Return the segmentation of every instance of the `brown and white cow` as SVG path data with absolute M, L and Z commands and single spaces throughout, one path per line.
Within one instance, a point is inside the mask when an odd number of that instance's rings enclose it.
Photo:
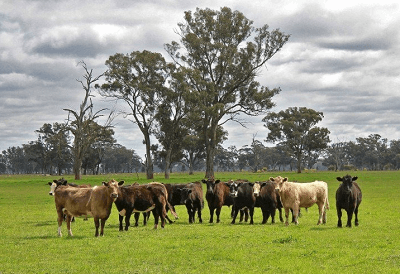
M 319 210 L 319 217 L 317 225 L 322 223 L 326 224 L 326 209 L 329 209 L 328 194 L 328 187 L 326 182 L 321 181 L 317 181 L 309 183 L 300 183 L 288 182 L 288 178 L 283 178 L 279 176 L 275 178 L 270 177 L 270 180 L 276 183 L 276 189 L 278 189 L 284 209 L 285 209 L 286 225 L 288 225 L 289 210 L 292 209 L 294 218 L 295 224 L 298 224 L 298 213 L 300 207 L 308 208 L 317 203 Z
M 49 187 L 50 185 L 50 190 L 49 195 L 54 195 L 55 190 L 60 186 L 68 186 L 82 188 L 89 188 L 92 186 L 89 184 L 78 185 L 74 183 L 68 183 L 68 181 L 63 178 L 62 178 L 58 180 L 55 180 L 54 178 L 53 182 L 48 182 Z
M 71 229 L 71 220 L 73 216 L 78 217 L 76 216 L 88 215 L 93 217 L 96 230 L 95 233 L 95 237 L 99 236 L 99 231 L 100 221 L 101 219 L 101 227 L 100 236 L 104 236 L 104 228 L 106 220 L 109 218 L 111 212 L 112 204 L 118 196 L 118 182 L 113 180 L 107 183 L 104 181 L 102 186 L 96 186 L 92 188 L 79 188 L 67 186 L 60 186 L 54 191 L 55 200 L 55 204 L 58 216 L 58 235 L 62 237 L 61 229 L 63 218 L 63 214 L 66 214 L 67 218 L 67 227 L 69 235 L 73 236 Z

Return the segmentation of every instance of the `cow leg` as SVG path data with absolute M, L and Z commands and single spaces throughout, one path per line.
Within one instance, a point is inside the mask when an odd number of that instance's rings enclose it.
M 214 209 L 214 208 L 209 207 L 210 213 L 210 218 L 209 223 L 213 223 Z
M 153 215 L 155 220 L 154 225 L 154 229 L 157 229 L 158 228 L 159 216 L 157 212 L 156 213 L 156 209 L 153 210 Z
M 126 212 L 125 221 L 125 231 L 128 231 L 128 229 L 130 225 L 130 220 L 132 212 Z
M 98 237 L 99 235 L 99 225 L 100 227 L 99 219 L 96 217 L 94 217 L 95 231 L 95 237 Z
M 67 218 L 66 220 L 67 224 L 67 228 L 69 236 L 73 236 L 71 228 L 71 222 L 73 217 L 71 215 L 67 214 Z
M 268 215 L 270 215 L 271 217 L 271 224 L 274 224 L 275 222 L 275 209 L 273 209 L 273 210 L 268 212 Z M 268 219 L 269 216 L 267 217 L 267 221 Z
M 285 212 L 285 216 L 286 220 L 285 225 L 288 226 L 289 224 L 289 214 L 290 208 L 286 207 L 284 208 Z
M 318 225 L 320 225 L 322 223 L 323 219 L 324 209 L 324 205 L 323 203 L 319 203 L 318 205 L 319 211 L 319 218 L 317 224 Z
M 353 208 L 349 208 L 351 209 L 347 210 L 347 214 L 348 218 L 347 219 L 347 223 L 346 227 L 350 227 L 352 226 L 351 223 L 352 217 L 354 210 Z
M 237 216 L 239 212 L 239 209 L 235 208 L 234 211 L 234 215 L 232 219 L 231 224 L 235 224 L 235 221 Z
M 267 222 L 268 217 L 267 216 L 267 210 L 262 208 L 262 213 L 263 217 L 262 224 L 266 224 Z
M 138 225 L 139 220 L 140 216 L 140 213 L 136 212 L 134 214 L 135 223 L 135 227 L 139 226 Z M 146 222 L 146 218 L 144 215 L 144 223 Z
M 194 221 L 193 210 L 191 206 L 190 205 L 186 205 L 186 207 L 189 219 L 189 223 L 193 223 Z
M 119 216 L 119 231 L 123 231 L 123 220 L 124 216 L 120 215 Z
M 336 208 L 337 206 L 337 210 L 338 222 L 337 226 L 341 228 L 342 226 L 342 220 L 341 222 L 342 213 L 341 209 L 337 204 Z
M 107 219 L 108 218 L 104 218 L 102 219 L 101 220 L 101 227 L 100 236 L 104 236 L 104 231 L 105 223 Z
M 327 211 L 326 205 L 324 205 L 323 214 L 323 224 L 326 224 L 327 220 L 327 213 L 326 215 Z
M 355 226 L 358 226 L 359 225 L 358 216 L 358 207 L 357 205 L 354 212 L 355 216 Z
M 239 213 L 240 217 L 239 222 L 243 222 L 245 212 L 243 211 L 245 210 L 239 210 Z
M 63 218 L 64 218 L 62 210 L 57 210 L 58 216 L 58 220 L 57 218 L 58 224 L 58 236 L 61 237 L 62 237 L 61 227 L 62 227 Z
M 293 208 L 293 213 L 292 213 L 294 220 L 295 225 L 298 225 L 299 224 L 298 220 L 299 208 L 299 204 L 295 203 L 294 207 Z
M 249 207 L 250 221 L 250 225 L 254 224 L 253 219 L 254 211 L 254 207 L 250 208 Z
M 199 221 L 199 223 L 202 223 L 201 206 L 201 204 L 199 204 L 197 208 L 197 212 Z
M 282 214 L 282 208 L 279 207 L 278 209 L 279 213 L 280 222 L 282 222 L 283 224 L 284 220 Z
M 223 207 L 220 207 L 216 208 L 216 213 L 217 221 L 215 222 L 219 223 L 220 221 L 220 216 L 221 208 Z

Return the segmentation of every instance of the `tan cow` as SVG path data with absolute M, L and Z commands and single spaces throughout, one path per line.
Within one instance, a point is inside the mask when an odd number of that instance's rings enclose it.
M 298 224 L 298 213 L 300 207 L 308 208 L 317 203 L 319 210 L 319 217 L 317 225 L 322 223 L 326 224 L 326 209 L 329 209 L 328 194 L 328 190 L 327 183 L 322 181 L 317 181 L 309 183 L 300 183 L 288 182 L 288 178 L 283 178 L 279 176 L 275 178 L 270 177 L 270 180 L 276 183 L 276 189 L 278 189 L 283 206 L 285 210 L 286 221 L 286 225 L 290 224 L 288 223 L 289 209 L 293 209 L 294 220 L 295 224 Z
M 96 229 L 95 236 L 97 237 L 99 234 L 100 219 L 101 221 L 101 227 L 100 236 L 104 236 L 104 226 L 106 221 L 110 215 L 113 202 L 118 196 L 118 182 L 113 180 L 107 183 L 104 181 L 102 186 L 96 186 L 92 188 L 79 188 L 67 186 L 60 186 L 56 189 L 54 194 L 55 198 L 55 203 L 58 216 L 58 235 L 62 237 L 61 229 L 63 218 L 63 214 L 67 214 L 67 227 L 69 235 L 73 236 L 71 229 L 71 220 L 73 216 L 78 217 L 76 216 L 88 215 L 93 217 Z

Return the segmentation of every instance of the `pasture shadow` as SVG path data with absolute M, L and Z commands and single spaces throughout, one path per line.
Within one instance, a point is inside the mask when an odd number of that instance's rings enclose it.
M 55 226 L 53 225 L 57 224 L 57 222 L 51 221 L 46 221 L 42 222 L 38 222 L 36 223 L 30 222 L 33 226 L 38 227 L 51 226 Z

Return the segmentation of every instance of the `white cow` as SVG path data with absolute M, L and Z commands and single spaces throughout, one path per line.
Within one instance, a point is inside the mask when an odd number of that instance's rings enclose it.
M 328 190 L 327 183 L 322 181 L 317 181 L 309 183 L 300 183 L 288 182 L 288 178 L 283 178 L 279 176 L 275 178 L 271 177 L 270 180 L 276 183 L 276 189 L 278 189 L 283 206 L 285 210 L 286 221 L 286 225 L 289 225 L 288 218 L 289 214 L 289 210 L 293 209 L 294 221 L 297 226 L 298 222 L 298 213 L 300 207 L 308 208 L 315 204 L 317 204 L 319 208 L 319 217 L 317 225 L 322 223 L 326 224 L 326 209 L 329 209 L 328 194 Z

